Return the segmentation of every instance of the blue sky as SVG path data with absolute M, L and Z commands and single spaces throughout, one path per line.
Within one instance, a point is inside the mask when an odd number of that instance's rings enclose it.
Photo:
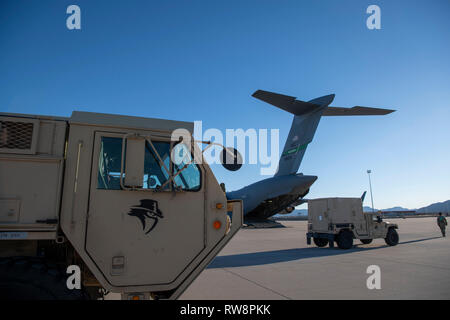
M 398 205 L 413 208 L 450 199 L 450 58 L 450 1 L 304 1 L 262 0 L 228 1 L 35 1 L 1 0 L 0 5 L 0 111 L 68 116 L 75 110 L 102 112 L 191 121 L 202 120 L 204 130 L 208 128 L 276 128 L 280 129 L 280 153 L 291 124 L 291 115 L 250 97 L 255 90 L 262 89 L 287 94 L 306 101 L 325 94 L 336 93 L 335 106 L 361 105 L 397 109 L 396 113 L 383 117 L 327 117 L 322 119 L 313 142 L 309 146 L 299 171 L 319 176 L 308 197 L 343 196 L 358 196 L 368 188 L 366 169 L 371 169 L 375 208 L 383 208 Z M 231 190 L 261 179 L 258 165 L 247 165 L 240 171 L 231 173 L 213 164 L 217 178 Z M 81 9 L 81 30 L 67 30 L 66 25 L 66 7 L 76 3 Z M 376 3 L 381 9 L 381 30 L 366 29 L 366 7 Z

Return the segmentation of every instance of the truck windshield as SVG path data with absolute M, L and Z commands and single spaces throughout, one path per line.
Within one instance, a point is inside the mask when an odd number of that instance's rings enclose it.
M 120 190 L 120 173 L 122 149 L 122 138 L 108 137 L 102 137 L 101 142 L 98 169 L 98 180 L 97 189 Z M 146 142 L 143 182 L 143 189 L 154 189 L 162 186 L 168 180 L 170 175 L 164 167 L 160 166 L 158 158 L 154 153 L 148 142 Z M 196 164 L 191 163 L 180 173 L 174 179 L 177 186 L 189 191 L 196 191 L 200 189 L 201 181 L 200 170 Z M 178 161 L 171 166 L 170 149 L 170 142 L 152 141 L 153 145 L 158 153 L 159 156 L 169 170 L 173 170 L 173 174 L 176 174 L 183 166 L 189 162 L 191 158 L 189 153 L 182 161 Z M 183 144 L 177 144 L 175 152 L 188 152 L 187 147 Z M 170 184 L 166 184 L 164 190 L 170 189 Z
M 174 146 L 173 154 L 174 154 L 176 158 L 173 162 L 173 171 L 175 175 L 180 172 L 175 178 L 175 183 L 183 189 L 188 190 L 196 190 L 200 189 L 200 172 L 198 166 L 192 163 L 190 163 L 183 171 L 182 169 L 187 163 L 191 162 L 192 158 L 191 154 L 185 144 L 179 143 Z

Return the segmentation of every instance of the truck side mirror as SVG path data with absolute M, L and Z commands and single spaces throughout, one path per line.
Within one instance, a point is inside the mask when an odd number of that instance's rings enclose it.
M 142 188 L 143 186 L 144 167 L 145 153 L 145 138 L 137 136 L 126 137 L 125 174 L 124 185 L 128 187 Z
M 235 171 L 239 170 L 242 166 L 242 162 L 243 163 L 241 154 L 235 149 L 230 147 L 228 148 L 224 148 L 221 153 L 220 157 L 222 164 L 222 166 L 226 169 L 230 171 Z

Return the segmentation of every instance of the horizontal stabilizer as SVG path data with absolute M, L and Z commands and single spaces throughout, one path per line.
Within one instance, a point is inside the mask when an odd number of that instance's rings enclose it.
M 360 106 L 356 106 L 351 108 L 335 107 L 327 107 L 324 112 L 322 116 L 352 116 L 377 115 L 384 115 L 389 114 L 395 111 L 396 110 L 377 108 L 366 107 Z
M 307 113 L 319 107 L 319 105 L 312 103 L 298 100 L 294 97 L 289 96 L 270 92 L 262 90 L 257 90 L 251 95 L 254 97 L 279 108 L 291 113 L 295 115 L 299 115 Z
M 321 106 L 330 104 L 334 98 L 334 95 L 330 95 L 315 99 L 308 102 L 298 100 L 294 97 L 257 89 L 252 96 L 258 99 L 291 113 L 295 115 L 300 115 L 305 114 L 317 109 Z M 325 116 L 353 116 L 376 115 L 385 115 L 393 112 L 396 110 L 359 106 L 355 106 L 351 108 L 335 107 L 328 106 L 324 111 L 322 115 Z
M 329 107 L 336 95 L 332 94 L 313 99 L 307 102 L 298 100 L 294 97 L 257 89 L 252 95 L 254 97 L 288 112 L 295 115 L 279 162 L 278 169 L 275 176 L 291 175 L 297 172 L 308 145 L 312 140 L 320 120 L 322 116 L 352 116 L 375 115 L 385 115 L 394 112 L 395 110 L 357 106 L 351 108 L 335 107 Z

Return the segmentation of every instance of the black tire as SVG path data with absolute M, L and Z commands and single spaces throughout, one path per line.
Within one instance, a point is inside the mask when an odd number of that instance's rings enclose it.
M 320 238 L 313 238 L 314 243 L 319 247 L 323 247 L 327 245 L 329 241 L 328 239 Z
M 336 239 L 337 244 L 340 249 L 348 249 L 352 248 L 353 244 L 353 233 L 348 230 L 342 230 L 338 235 Z
M 387 244 L 390 246 L 394 246 L 398 244 L 399 240 L 399 236 L 397 232 L 394 228 L 389 228 L 385 239 L 386 244 Z
M 372 239 L 360 239 L 361 243 L 365 244 L 369 244 L 374 240 Z
M 44 259 L 25 257 L 16 257 L 12 258 L 0 258 L 0 300 L 84 300 L 89 298 L 82 290 L 73 289 L 69 290 L 66 285 L 67 276 L 64 269 L 59 268 L 54 264 L 46 263 Z

